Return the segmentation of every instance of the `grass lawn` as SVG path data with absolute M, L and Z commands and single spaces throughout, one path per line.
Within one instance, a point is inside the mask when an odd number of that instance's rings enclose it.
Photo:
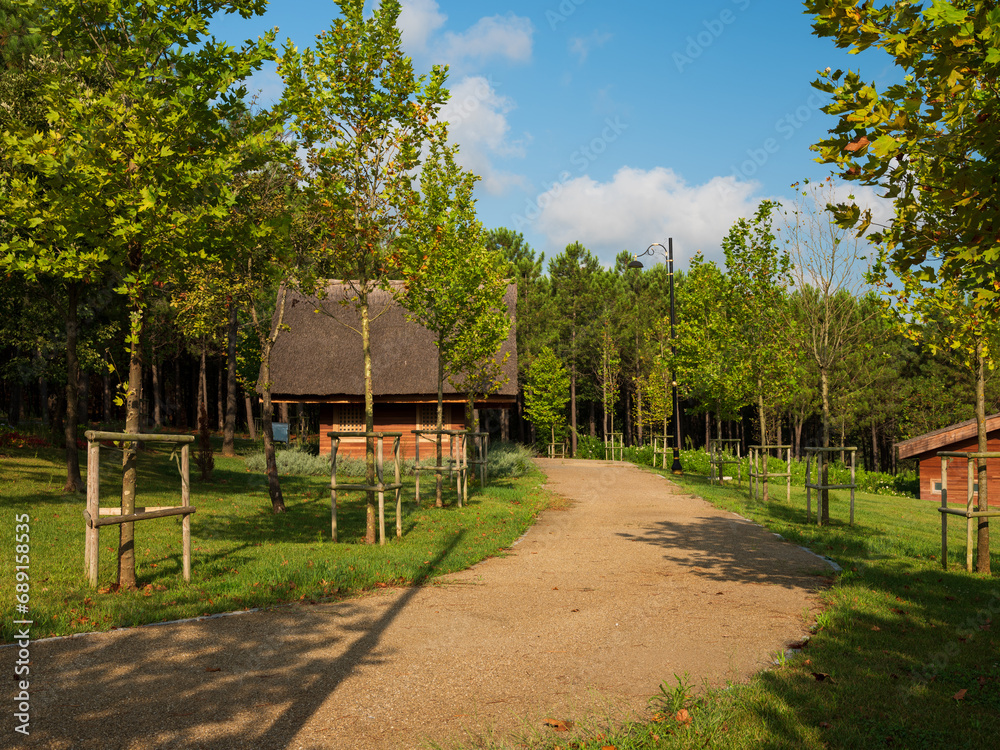
M 832 492 L 830 527 L 805 526 L 805 490 L 793 490 L 791 504 L 785 502 L 785 486 L 774 492 L 779 498 L 766 504 L 750 500 L 746 489 L 710 486 L 704 476 L 688 474 L 675 480 L 693 493 L 762 524 L 792 541 L 832 558 L 845 569 L 824 596 L 826 608 L 816 622 L 815 633 L 799 655 L 778 656 L 776 665 L 746 683 L 713 690 L 686 685 L 684 675 L 666 680 L 662 694 L 651 702 L 653 720 L 614 730 L 593 726 L 570 739 L 553 737 L 532 743 L 535 747 L 616 748 L 920 748 L 997 748 L 1000 740 L 1000 580 L 965 573 L 964 518 L 949 522 L 950 565 L 946 572 L 940 565 L 940 519 L 933 503 L 912 498 L 858 494 L 854 528 L 847 525 L 849 494 Z M 994 523 L 994 549 L 1000 551 L 1000 523 Z M 1000 573 L 1000 553 L 992 554 L 992 569 Z
M 250 608 L 341 597 L 372 587 L 412 583 L 467 567 L 487 557 L 498 555 L 526 530 L 549 501 L 539 471 L 518 479 L 497 480 L 482 491 L 473 486 L 467 507 L 429 508 L 426 476 L 421 509 L 414 508 L 412 478 L 405 480 L 403 538 L 395 539 L 394 503 L 387 497 L 387 533 L 393 537 L 384 547 L 364 545 L 365 505 L 363 493 L 339 493 L 338 516 L 339 544 L 330 543 L 330 498 L 328 477 L 281 477 L 287 513 L 273 516 L 263 475 L 247 473 L 243 459 L 216 456 L 212 480 L 202 483 L 192 460 L 192 572 L 191 583 L 184 583 L 181 570 L 181 535 L 179 518 L 157 519 L 135 523 L 138 592 L 109 592 L 116 577 L 117 526 L 101 528 L 99 590 L 89 589 L 83 569 L 85 497 L 61 492 L 65 473 L 61 450 L 9 447 L 0 458 L 0 537 L 4 545 L 0 560 L 0 611 L 4 612 L 0 640 L 10 642 L 17 630 L 14 619 L 31 619 L 33 639 L 138 625 Z M 166 446 L 152 446 L 139 457 L 138 506 L 180 505 L 180 477 Z M 15 515 L 30 514 L 30 611 L 27 616 L 15 613 Z M 120 453 L 102 449 L 101 480 L 102 507 L 116 507 L 120 501 Z

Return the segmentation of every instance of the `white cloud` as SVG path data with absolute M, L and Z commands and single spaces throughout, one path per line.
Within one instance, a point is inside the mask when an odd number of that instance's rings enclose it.
M 495 57 L 504 58 L 512 62 L 525 63 L 531 60 L 534 28 L 529 19 L 509 13 L 504 16 L 498 15 L 482 18 L 470 28 L 460 33 L 446 32 L 436 50 L 436 54 L 446 64 L 459 64 L 465 61 L 482 61 Z
M 451 137 L 460 147 L 459 160 L 463 167 L 480 175 L 483 179 L 481 185 L 490 194 L 500 194 L 513 185 L 524 185 L 524 178 L 498 169 L 492 164 L 495 158 L 522 158 L 526 155 L 524 141 L 510 140 L 510 127 L 506 116 L 515 106 L 512 100 L 497 93 L 491 81 L 481 76 L 466 77 L 451 89 L 451 100 L 442 108 L 441 119 L 448 122 Z
M 570 40 L 569 47 L 570 52 L 577 56 L 580 64 L 584 63 L 592 49 L 603 47 L 613 36 L 609 33 L 602 33 L 595 31 L 586 37 L 574 37 Z
M 440 32 L 448 17 L 441 12 L 437 0 L 403 0 L 398 22 L 404 49 L 411 55 L 429 58 L 432 62 L 446 64 L 455 69 L 464 69 L 473 64 L 496 58 L 518 63 L 530 62 L 532 55 L 534 27 L 530 19 L 510 13 L 484 17 L 463 32 Z
M 404 0 L 401 5 L 401 10 L 398 23 L 404 48 L 413 53 L 426 52 L 430 38 L 447 21 L 447 16 L 441 13 L 436 0 Z
M 647 170 L 624 167 L 617 172 L 610 182 L 600 183 L 586 175 L 560 183 L 539 197 L 536 229 L 547 239 L 550 250 L 557 251 L 573 241 L 580 241 L 598 255 L 605 264 L 611 264 L 619 251 L 641 252 L 654 242 L 664 242 L 669 236 L 674 238 L 675 259 L 682 264 L 700 250 L 711 260 L 722 261 L 721 243 L 735 219 L 751 214 L 760 200 L 758 183 L 741 181 L 732 176 L 714 178 L 702 185 L 689 185 L 675 172 L 666 168 Z

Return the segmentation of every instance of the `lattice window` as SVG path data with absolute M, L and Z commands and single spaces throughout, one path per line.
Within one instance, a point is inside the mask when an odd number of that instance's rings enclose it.
M 338 406 L 338 431 L 347 432 L 349 431 L 364 432 L 364 413 L 363 406 L 359 404 L 342 404 Z
M 436 429 L 437 423 L 437 404 L 417 404 L 417 414 L 416 418 L 417 424 L 417 429 L 424 430 L 431 430 Z

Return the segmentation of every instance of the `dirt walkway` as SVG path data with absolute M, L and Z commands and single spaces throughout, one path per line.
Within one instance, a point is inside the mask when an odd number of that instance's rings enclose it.
M 463 731 L 509 733 L 536 726 L 545 715 L 573 721 L 600 705 L 640 710 L 662 680 L 683 672 L 716 682 L 747 677 L 805 631 L 803 612 L 814 606 L 815 574 L 829 570 L 823 561 L 753 525 L 688 495 L 666 480 L 624 464 L 539 460 L 553 490 L 573 500 L 568 510 L 547 512 L 505 558 L 492 559 L 423 588 L 385 590 L 356 600 L 34 644 L 32 654 L 32 734 L 26 748 L 258 748 L 419 748 L 427 737 L 443 742 L 462 737 Z M 3 733 L 0 746 L 10 746 L 14 733 Z M 13 657 L 9 648 L 0 654 L 5 664 Z

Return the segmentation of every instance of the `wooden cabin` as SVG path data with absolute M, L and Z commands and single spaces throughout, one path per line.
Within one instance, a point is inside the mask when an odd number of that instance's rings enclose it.
M 278 335 L 271 357 L 272 400 L 276 403 L 320 405 L 320 454 L 331 453 L 331 441 L 327 432 L 362 432 L 364 428 L 364 365 L 359 314 L 351 303 L 343 304 L 352 297 L 348 284 L 330 281 L 323 301 L 289 291 L 284 317 L 287 328 Z M 406 319 L 406 312 L 389 291 L 375 291 L 370 297 L 370 330 L 375 431 L 402 432 L 403 458 L 414 458 L 415 429 L 436 429 L 438 359 L 435 333 Z M 504 299 L 513 326 L 497 357 L 507 381 L 496 394 L 476 401 L 476 409 L 509 409 L 515 407 L 517 388 L 517 357 L 515 333 L 516 286 L 510 285 Z M 467 394 L 458 392 L 446 379 L 444 385 L 444 429 L 464 430 Z M 364 438 L 341 440 L 340 455 L 364 456 Z M 421 444 L 421 457 L 430 456 L 433 446 L 425 440 Z M 395 290 L 401 289 L 401 282 L 393 282 Z M 392 450 L 388 440 L 384 449 Z
M 973 419 L 928 433 L 896 444 L 899 459 L 915 459 L 918 463 L 920 498 L 941 502 L 941 460 L 937 452 L 978 452 L 977 422 Z M 967 495 L 967 461 L 959 458 L 950 459 L 947 479 L 949 506 L 965 503 Z M 990 506 L 1000 507 L 1000 458 L 987 460 L 988 498 Z M 988 452 L 1000 452 L 1000 413 L 987 417 Z M 978 489 L 978 481 L 973 488 Z

